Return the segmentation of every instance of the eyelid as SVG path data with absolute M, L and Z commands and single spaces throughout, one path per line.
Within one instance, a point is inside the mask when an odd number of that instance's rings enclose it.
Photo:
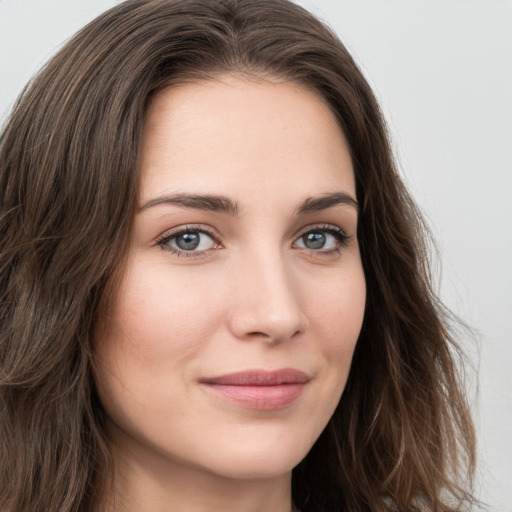
M 180 225 L 165 231 L 162 234 L 158 235 L 154 242 L 157 244 L 161 242 L 161 241 L 180 234 L 188 232 L 201 232 L 205 233 L 209 235 L 213 238 L 217 238 L 215 231 L 212 227 L 204 224 L 186 224 L 184 225 Z
M 310 249 L 306 247 L 298 247 L 299 249 L 303 249 L 319 255 L 327 255 L 334 252 L 338 252 L 348 244 L 352 236 L 347 234 L 343 228 L 333 224 L 315 224 L 304 227 L 297 235 L 294 240 L 293 245 L 308 233 L 318 231 L 322 231 L 332 235 L 336 240 L 337 244 L 336 248 L 324 250 L 320 249 L 316 250 Z
M 299 230 L 295 236 L 296 240 L 297 239 L 312 231 L 323 231 L 342 234 L 345 237 L 350 238 L 351 236 L 347 234 L 346 230 L 339 226 L 335 224 L 325 223 L 320 223 L 316 224 L 311 224 L 304 227 Z
M 216 246 L 215 249 L 221 248 L 221 244 L 219 237 L 214 229 L 207 225 L 201 224 L 199 225 L 182 225 L 171 229 L 158 236 L 155 241 L 155 245 L 160 246 L 161 249 L 169 252 L 175 255 L 185 257 L 191 257 L 195 258 L 204 257 L 207 253 L 214 249 L 208 249 L 196 251 L 188 251 L 167 245 L 167 242 L 180 235 L 191 232 L 195 232 L 205 234 L 211 238 L 215 242 Z
M 215 229 L 209 225 L 201 224 L 188 224 L 175 227 L 164 232 L 155 239 L 155 245 L 159 245 L 161 249 L 177 256 L 186 257 L 199 258 L 207 256 L 212 250 L 222 248 L 220 237 Z M 304 227 L 295 235 L 292 247 L 305 251 L 317 256 L 328 256 L 335 253 L 340 253 L 343 248 L 347 246 L 352 236 L 347 234 L 345 230 L 336 224 L 324 224 L 312 224 Z M 187 250 L 178 248 L 168 244 L 169 241 L 178 236 L 190 232 L 203 233 L 212 239 L 216 247 L 200 250 Z M 336 244 L 335 248 L 323 249 L 313 249 L 306 247 L 297 247 L 296 244 L 302 237 L 311 232 L 326 232 L 335 238 Z

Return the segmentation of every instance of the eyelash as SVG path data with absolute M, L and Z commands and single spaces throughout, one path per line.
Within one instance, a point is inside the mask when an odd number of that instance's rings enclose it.
M 208 252 L 214 249 L 208 249 L 201 251 L 188 251 L 170 246 L 169 242 L 181 235 L 189 233 L 196 233 L 205 234 L 211 238 L 217 246 L 214 248 L 219 249 L 220 243 L 213 231 L 202 226 L 187 225 L 174 231 L 168 232 L 163 235 L 156 240 L 156 245 L 160 246 L 162 250 L 167 251 L 179 257 L 185 257 L 200 258 L 206 256 Z M 333 225 L 319 225 L 315 226 L 310 226 L 297 237 L 293 245 L 306 236 L 312 233 L 322 232 L 333 236 L 336 242 L 336 246 L 329 250 L 301 248 L 307 250 L 311 255 L 318 256 L 327 256 L 339 253 L 347 246 L 351 238 L 345 231 L 338 227 Z
M 339 254 L 344 248 L 348 246 L 351 236 L 346 234 L 344 230 L 334 225 L 319 225 L 310 227 L 299 235 L 294 243 L 311 233 L 316 233 L 320 232 L 332 235 L 335 238 L 336 246 L 329 250 L 319 250 L 309 249 L 309 253 L 315 256 L 330 256 L 334 254 Z
M 156 244 L 160 246 L 162 250 L 168 251 L 168 252 L 179 257 L 190 257 L 197 258 L 204 257 L 211 249 L 200 251 L 188 251 L 173 247 L 168 245 L 170 241 L 179 236 L 188 233 L 199 233 L 208 235 L 218 246 L 220 243 L 212 230 L 206 228 L 202 226 L 187 225 L 185 227 L 166 233 L 156 240 Z

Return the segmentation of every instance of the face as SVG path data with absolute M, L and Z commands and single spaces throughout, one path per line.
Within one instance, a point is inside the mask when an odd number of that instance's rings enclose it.
M 97 363 L 96 384 L 107 415 L 108 431 L 113 445 L 137 462 L 157 460 L 174 467 L 232 478 L 260 478 L 288 474 L 307 453 L 328 422 L 343 392 L 365 308 L 365 284 L 357 238 L 357 209 L 354 177 L 347 143 L 331 111 L 319 96 L 296 84 L 222 76 L 215 80 L 185 84 L 162 90 L 152 100 L 146 117 L 141 168 L 140 209 L 135 218 L 128 264 L 114 298 L 98 327 L 95 346 Z

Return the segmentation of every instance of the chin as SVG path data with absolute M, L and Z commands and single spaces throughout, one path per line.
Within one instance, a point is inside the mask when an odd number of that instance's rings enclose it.
M 294 442 L 290 438 L 277 442 L 266 441 L 258 442 L 243 442 L 232 445 L 228 449 L 220 444 L 214 451 L 210 451 L 209 464 L 210 470 L 222 477 L 233 479 L 258 479 L 273 478 L 283 475 L 290 474 L 294 467 L 302 461 L 309 451 L 312 445 L 298 440 Z

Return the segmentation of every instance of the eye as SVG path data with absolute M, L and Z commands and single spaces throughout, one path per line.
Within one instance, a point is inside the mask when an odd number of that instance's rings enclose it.
M 161 248 L 181 256 L 194 256 L 212 249 L 218 248 L 219 244 L 210 233 L 205 230 L 192 227 L 186 227 L 186 228 L 175 231 L 165 235 L 164 237 L 157 241 L 157 245 L 161 246 Z
M 333 226 L 324 226 L 311 229 L 302 234 L 298 240 L 294 243 L 294 247 L 308 249 L 312 251 L 327 253 L 338 252 L 342 247 L 346 246 L 350 237 L 346 235 L 344 231 L 337 227 Z

